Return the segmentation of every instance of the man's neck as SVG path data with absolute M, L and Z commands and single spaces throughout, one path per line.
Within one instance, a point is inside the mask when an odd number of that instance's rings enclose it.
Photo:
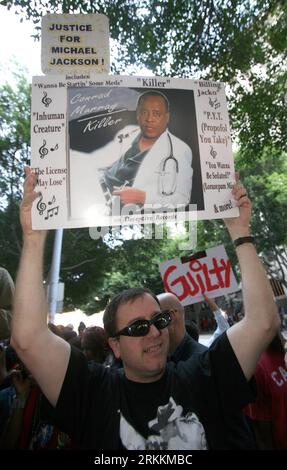
M 169 349 L 170 354 L 173 354 L 182 342 L 185 336 L 186 330 L 185 332 L 185 328 L 183 328 L 174 335 L 173 340 L 174 341 L 170 341 L 170 351 Z
M 150 383 L 155 382 L 161 379 L 163 376 L 165 372 L 165 367 L 160 370 L 156 371 L 155 373 L 145 374 L 136 374 L 129 370 L 124 366 L 125 375 L 128 380 L 132 382 L 141 383 Z
M 143 136 L 141 136 L 139 140 L 138 146 L 139 146 L 140 151 L 143 151 L 148 149 L 152 147 L 155 142 L 156 142 L 157 138 L 155 139 L 150 139 Z

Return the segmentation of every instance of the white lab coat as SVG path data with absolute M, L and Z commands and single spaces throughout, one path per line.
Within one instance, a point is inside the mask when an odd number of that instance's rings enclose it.
M 192 165 L 192 152 L 189 146 L 166 130 L 157 140 L 147 153 L 140 165 L 132 187 L 145 191 L 146 195 L 145 204 L 173 208 L 180 206 L 185 206 L 189 203 L 191 195 L 193 170 Z M 140 133 L 140 128 L 136 126 L 127 126 L 117 133 L 113 141 L 101 148 L 89 153 L 70 151 L 70 192 L 71 214 L 72 218 L 83 218 L 88 208 L 97 203 L 102 204 L 106 203 L 99 183 L 99 178 L 103 173 L 102 169 L 110 165 L 121 157 L 130 148 L 133 141 Z M 170 155 L 170 145 L 168 133 L 171 139 L 173 148 L 173 154 L 178 163 L 178 171 L 175 190 L 172 195 L 165 195 L 161 194 L 162 183 L 160 182 L 162 161 Z M 174 164 L 167 163 L 164 184 L 167 193 L 172 184 L 169 180 L 173 181 L 174 174 L 170 169 L 174 170 Z
M 192 167 L 192 152 L 189 146 L 181 140 L 166 130 L 157 140 L 149 150 L 140 165 L 133 184 L 134 188 L 145 191 L 146 195 L 145 203 L 154 205 L 169 206 L 186 205 L 189 203 L 191 195 L 193 170 Z M 117 157 L 112 159 L 115 161 L 122 157 L 131 146 L 133 141 L 140 133 L 140 128 L 133 126 L 127 126 L 117 134 L 113 142 L 105 147 L 106 155 L 112 155 Z M 175 163 L 169 160 L 166 165 L 165 172 L 162 171 L 163 161 L 170 155 L 171 147 L 168 135 L 170 136 L 173 149 L 173 155 L 176 159 L 178 163 L 178 171 L 176 179 L 175 191 L 170 195 L 163 195 L 162 188 L 168 193 L 173 186 L 173 182 L 175 177 Z

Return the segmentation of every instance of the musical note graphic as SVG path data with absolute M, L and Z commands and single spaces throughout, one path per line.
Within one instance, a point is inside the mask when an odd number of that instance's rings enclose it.
M 43 202 L 42 203 L 43 197 L 42 193 L 36 207 L 39 213 L 39 215 L 44 215 L 42 214 L 46 211 L 46 216 L 45 214 L 44 220 L 48 220 L 48 219 L 58 215 L 59 211 L 59 205 L 48 209 L 47 208 L 47 204 Z M 52 198 L 49 202 L 48 200 L 48 206 L 50 206 L 56 202 L 56 198 L 54 194 Z
M 209 146 L 211 147 L 210 154 L 214 159 L 217 155 L 217 153 L 214 149 L 213 146 Z
M 44 158 L 48 153 L 48 151 L 49 153 L 48 148 L 44 147 L 46 146 L 46 142 L 43 138 L 43 143 L 41 147 L 39 149 L 40 158 Z
M 220 107 L 221 106 L 220 101 L 219 103 L 216 97 L 213 101 L 210 96 L 209 101 L 210 106 L 216 109 Z
M 51 150 L 52 152 L 58 149 L 59 148 L 58 143 L 57 143 L 54 148 L 50 148 L 50 152 Z
M 59 210 L 59 206 L 55 206 L 54 208 L 48 209 L 46 215 L 44 219 L 46 220 L 53 217 L 55 214 L 55 216 L 58 215 Z
M 42 99 L 42 103 L 46 106 L 44 107 L 48 107 L 51 104 L 52 100 L 52 99 L 47 96 L 47 92 L 43 92 L 44 95 Z
M 43 198 L 43 195 L 41 194 L 40 198 L 36 206 L 37 209 L 39 213 L 39 215 L 42 215 L 44 212 L 47 206 L 46 203 L 42 202 Z
M 48 201 L 48 205 L 51 205 L 55 203 L 56 202 L 56 198 L 54 194 L 51 201 Z

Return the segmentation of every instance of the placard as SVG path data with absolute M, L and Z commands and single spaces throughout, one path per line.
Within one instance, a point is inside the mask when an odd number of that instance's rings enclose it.
M 48 14 L 42 17 L 41 30 L 41 63 L 43 74 L 60 74 L 69 73 L 74 76 L 84 73 L 89 73 L 92 71 L 96 73 L 108 73 L 110 69 L 109 36 L 109 21 L 107 16 L 102 14 Z
M 90 74 L 78 77 L 68 75 L 64 76 L 33 77 L 31 130 L 32 166 L 38 175 L 38 188 L 43 193 L 33 206 L 33 229 L 107 226 L 184 221 L 190 219 L 212 219 L 238 216 L 238 209 L 235 205 L 231 193 L 234 182 L 234 166 L 226 101 L 223 84 L 218 82 L 154 77 L 133 77 Z
M 163 281 L 165 290 L 176 295 L 182 304 L 184 306 L 199 302 L 204 300 L 203 293 L 211 298 L 220 296 L 240 290 L 238 285 L 225 249 L 223 244 L 185 258 L 176 258 L 159 264 L 159 268 Z

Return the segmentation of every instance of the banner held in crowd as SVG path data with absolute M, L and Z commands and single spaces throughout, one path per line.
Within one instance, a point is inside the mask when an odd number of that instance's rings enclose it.
M 202 252 L 194 254 L 189 257 L 181 258 L 177 258 L 160 263 L 159 268 L 163 281 L 164 287 L 166 291 L 175 294 L 184 306 L 199 302 L 204 300 L 203 294 L 211 297 L 217 297 L 240 290 L 238 285 L 225 249 L 223 245 L 219 245 Z

